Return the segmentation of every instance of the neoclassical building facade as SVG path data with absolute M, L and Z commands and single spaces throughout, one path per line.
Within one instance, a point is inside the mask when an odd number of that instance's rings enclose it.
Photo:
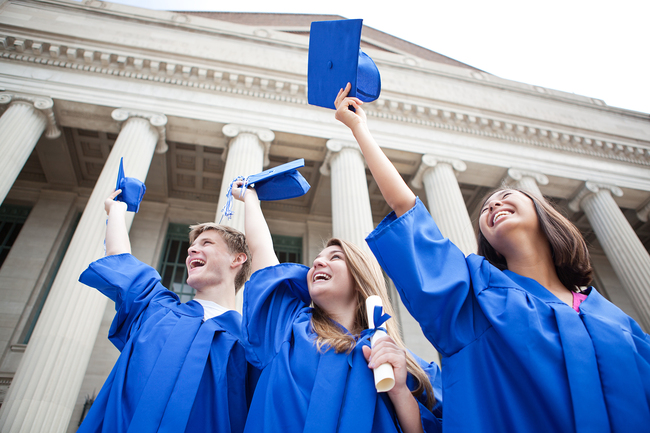
M 103 201 L 114 189 L 119 161 L 123 156 L 127 175 L 146 180 L 147 190 L 139 212 L 128 220 L 134 255 L 159 270 L 166 286 L 188 301 L 193 295 L 183 283 L 183 253 L 187 246 L 187 224 L 220 220 L 227 187 L 235 176 L 255 173 L 300 157 L 306 160 L 301 172 L 313 187 L 304 197 L 262 204 L 281 259 L 310 264 L 325 240 L 334 235 L 365 246 L 364 238 L 389 211 L 380 194 L 349 131 L 335 120 L 333 111 L 308 105 L 306 95 L 309 22 L 340 17 L 327 16 L 165 12 L 140 9 L 97 1 L 35 0 L 0 0 L 0 430 L 4 432 L 35 431 L 74 432 L 119 354 L 106 338 L 115 307 L 100 294 L 76 281 L 88 264 L 103 255 L 105 220 Z M 602 100 L 505 80 L 375 30 L 364 27 L 361 46 L 375 61 L 382 75 L 382 96 L 365 107 L 371 131 L 401 174 L 423 200 L 445 234 L 468 254 L 476 251 L 475 220 L 483 196 L 498 185 L 511 184 L 548 196 L 580 228 L 589 244 L 595 271 L 595 287 L 650 331 L 650 115 L 607 106 Z M 434 361 L 437 355 L 394 295 L 406 344 L 421 356 Z M 234 219 L 223 222 L 243 229 L 243 213 L 236 202 Z

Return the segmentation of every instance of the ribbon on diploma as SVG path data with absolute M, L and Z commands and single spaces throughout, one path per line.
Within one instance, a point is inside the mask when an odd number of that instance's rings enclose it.
M 381 326 L 388 320 L 392 317 L 388 314 L 383 312 L 383 308 L 379 305 L 374 306 L 373 315 L 374 328 L 370 328 L 366 329 L 361 332 L 360 337 L 355 346 L 355 348 L 359 346 L 364 344 L 365 341 L 370 342 L 370 340 L 375 333 L 380 330 L 387 333 L 387 329 Z M 348 363 L 352 368 L 352 362 L 353 358 L 354 350 L 348 355 Z

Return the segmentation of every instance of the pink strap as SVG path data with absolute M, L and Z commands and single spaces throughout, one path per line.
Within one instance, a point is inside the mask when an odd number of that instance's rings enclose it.
M 573 303 L 572 307 L 576 312 L 580 312 L 580 305 L 587 297 L 588 296 L 582 293 L 572 292 L 573 298 Z

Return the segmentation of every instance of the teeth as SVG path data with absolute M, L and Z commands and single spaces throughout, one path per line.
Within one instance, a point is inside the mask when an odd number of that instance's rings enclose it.
M 493 219 L 493 223 L 494 225 L 497 221 L 499 219 L 504 216 L 510 215 L 512 213 L 508 211 L 501 211 L 494 215 Z
M 313 280 L 314 281 L 324 280 L 322 281 L 331 280 L 331 276 L 324 273 L 318 273 L 314 275 Z
M 205 265 L 205 261 L 198 259 L 194 259 L 190 261 L 190 265 L 192 268 Z

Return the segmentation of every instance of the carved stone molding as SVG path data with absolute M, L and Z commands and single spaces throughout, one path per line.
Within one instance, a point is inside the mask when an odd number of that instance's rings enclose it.
M 123 123 L 131 117 L 143 118 L 149 121 L 152 127 L 154 127 L 158 132 L 158 140 L 155 152 L 161 154 L 167 152 L 168 148 L 166 141 L 166 132 L 165 127 L 167 123 L 167 118 L 164 114 L 147 112 L 122 108 L 113 110 L 111 115 L 114 120 L 120 123 Z
M 57 42 L 39 41 L 6 35 L 0 35 L 0 57 L 6 60 L 39 64 L 88 72 L 194 88 L 202 90 L 236 94 L 249 97 L 302 105 L 307 105 L 306 94 L 306 78 L 298 82 L 271 78 L 254 74 L 221 70 L 205 65 L 162 61 L 96 48 L 67 45 Z M 506 120 L 475 113 L 466 113 L 447 107 L 436 107 L 382 97 L 374 103 L 366 106 L 366 115 L 373 117 L 505 141 L 648 166 L 650 165 L 650 142 L 619 142 L 608 137 L 588 136 L 580 133 Z
M 330 165 L 333 155 L 339 152 L 344 149 L 354 149 L 360 152 L 361 151 L 357 143 L 352 141 L 338 140 L 332 139 L 327 141 L 326 145 L 327 151 L 324 160 L 319 169 L 320 173 L 325 176 L 330 176 Z M 365 158 L 364 161 L 364 166 L 368 166 L 365 163 Z
M 265 148 L 264 152 L 263 167 L 266 167 L 270 164 L 269 155 L 271 143 L 275 138 L 274 132 L 270 129 L 246 125 L 236 124 L 227 124 L 222 129 L 222 133 L 228 137 L 233 138 L 243 133 L 255 134 L 263 144 Z M 227 159 L 228 149 L 228 145 L 221 156 L 224 163 Z
M 513 180 L 517 181 L 521 181 L 525 177 L 529 177 L 534 179 L 538 185 L 546 185 L 550 182 L 547 176 L 541 173 L 525 170 L 514 168 L 510 168 L 507 172 L 507 177 Z
M 15 103 L 25 103 L 33 105 L 35 109 L 39 110 L 45 117 L 47 121 L 45 136 L 50 139 L 58 138 L 61 134 L 61 130 L 58 128 L 53 110 L 54 101 L 48 97 L 9 92 L 0 94 L 0 105 L 5 105 Z
M 623 191 L 619 187 L 612 185 L 604 184 L 596 182 L 590 181 L 586 181 L 584 186 L 572 200 L 567 204 L 572 211 L 577 212 L 581 210 L 580 206 L 583 199 L 589 195 L 598 193 L 601 189 L 604 190 L 608 190 L 614 195 L 618 197 L 623 197 Z
M 440 163 L 445 163 L 451 165 L 455 173 L 464 172 L 467 168 L 466 164 L 462 160 L 451 158 L 446 158 L 428 154 L 424 154 L 421 159 L 421 163 L 411 182 L 412 187 L 420 189 L 424 186 L 422 180 L 426 171 L 434 167 Z

